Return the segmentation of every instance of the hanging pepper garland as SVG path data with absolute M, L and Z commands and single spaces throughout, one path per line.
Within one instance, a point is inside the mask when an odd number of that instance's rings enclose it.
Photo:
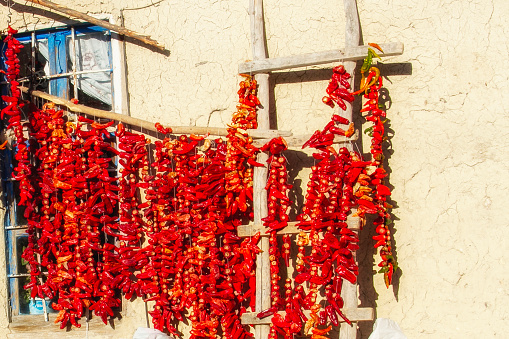
M 292 290 L 291 279 L 286 279 L 284 286 L 285 297 L 281 298 L 280 284 L 281 258 L 286 267 L 289 267 L 291 239 L 289 235 L 283 235 L 283 246 L 280 248 L 277 237 L 277 231 L 285 228 L 288 224 L 289 217 L 288 212 L 291 202 L 288 197 L 288 192 L 293 186 L 287 183 L 288 175 L 285 158 L 281 153 L 287 149 L 286 141 L 281 137 L 273 139 L 259 149 L 271 153 L 267 161 L 269 168 L 269 175 L 266 186 L 268 205 L 268 216 L 261 219 L 269 234 L 269 251 L 271 286 L 271 308 L 257 314 L 258 319 L 273 315 L 269 333 L 269 339 L 277 339 L 278 333 L 283 334 L 286 338 L 290 338 L 301 329 L 300 322 L 300 318 L 296 317 L 297 321 L 288 322 L 275 312 L 281 310 L 285 310 L 286 314 L 286 318 L 291 318 L 293 309 L 291 302 L 291 298 Z
M 259 236 L 242 240 L 236 234 L 236 228 L 246 216 L 252 215 L 252 168 L 256 149 L 243 129 L 256 127 L 256 83 L 248 76 L 240 85 L 238 110 L 229 131 L 228 145 L 221 138 L 212 141 L 199 136 L 168 137 L 155 143 L 155 159 L 149 167 L 148 140 L 142 135 L 127 131 L 120 123 L 115 134 L 119 151 L 112 147 L 113 135 L 108 129 L 114 122 L 102 124 L 80 116 L 78 124 L 71 123 L 53 104 L 45 104 L 42 110 L 32 107 L 29 118 L 29 134 L 34 146 L 29 154 L 20 145 L 17 155 L 22 160 L 15 169 L 17 178 L 22 180 L 30 178 L 35 188 L 22 193 L 21 204 L 27 206 L 25 213 L 28 221 L 29 245 L 22 256 L 30 263 L 31 281 L 25 288 L 30 288 L 32 297 L 58 298 L 53 307 L 60 311 L 55 321 L 63 328 L 70 324 L 80 328 L 79 320 L 87 308 L 106 323 L 120 304 L 119 292 L 129 299 L 135 295 L 155 302 L 154 310 L 150 311 L 155 328 L 178 334 L 175 324 L 187 317 L 191 322 L 192 338 L 212 337 L 222 332 L 225 338 L 242 338 L 252 336 L 239 321 L 246 304 L 254 309 L 255 281 L 254 269 Z M 16 66 L 7 78 L 16 91 L 12 97 L 4 97 L 12 105 L 3 112 L 18 114 L 20 105 Z M 118 180 L 110 167 L 117 156 L 120 167 Z M 20 129 L 18 144 L 24 146 L 25 136 Z M 19 48 L 13 46 L 10 56 L 15 60 Z M 172 131 L 157 124 L 158 131 L 167 134 Z M 145 201 L 139 201 L 140 193 L 144 193 Z M 9 127 L 22 126 L 16 123 Z
M 196 135 L 171 137 L 171 130 L 156 124 L 156 129 L 167 137 L 154 143 L 153 162 L 147 148 L 151 141 L 144 136 L 128 130 L 120 123 L 114 135 L 110 130 L 114 122 L 100 123 L 80 116 L 78 124 L 71 122 L 51 103 L 40 109 L 30 106 L 28 123 L 22 124 L 20 92 L 18 88 L 19 62 L 17 55 L 22 47 L 13 36 L 17 32 L 9 28 L 6 54 L 11 95 L 2 97 L 7 104 L 1 113 L 11 116 L 9 128 L 14 128 L 17 144 L 15 178 L 20 180 L 20 204 L 26 206 L 25 215 L 28 221 L 29 244 L 23 255 L 30 265 L 31 280 L 24 288 L 30 288 L 32 297 L 58 298 L 53 307 L 59 311 L 56 321 L 63 328 L 70 324 L 80 328 L 79 320 L 87 308 L 106 323 L 120 304 L 120 293 L 127 299 L 137 296 L 156 303 L 150 313 L 155 328 L 178 335 L 177 323 L 187 317 L 191 326 L 191 338 L 215 337 L 244 338 L 253 336 L 239 321 L 248 306 L 255 311 L 255 263 L 259 235 L 241 240 L 235 230 L 243 220 L 252 218 L 252 189 L 253 166 L 265 166 L 255 161 L 257 150 L 244 130 L 256 127 L 256 82 L 248 76 L 240 83 L 238 107 L 228 131 L 227 142 Z M 268 163 L 270 169 L 267 187 L 269 214 L 262 220 L 270 233 L 271 283 L 272 307 L 258 314 L 260 318 L 273 314 L 270 338 L 277 338 L 278 333 L 288 339 L 300 331 L 321 338 L 339 323 L 338 317 L 349 323 L 342 311 L 343 301 L 340 295 L 344 278 L 354 284 L 359 270 L 353 256 L 358 247 L 358 236 L 347 227 L 346 219 L 354 206 L 362 219 L 368 213 L 376 214 L 376 246 L 381 248 L 381 269 L 389 286 L 395 266 L 391 248 L 389 205 L 387 201 L 390 191 L 383 181 L 387 175 L 383 167 L 384 112 L 379 102 L 379 91 L 382 86 L 379 69 L 370 65 L 375 52 L 371 49 L 362 68 L 361 89 L 353 94 L 364 92 L 366 119 L 374 124 L 371 128 L 373 161 L 363 161 L 357 153 L 341 148 L 337 151 L 332 146 L 335 135 L 353 136 L 353 123 L 336 113 L 322 131 L 317 131 L 303 146 L 317 149 L 302 212 L 297 218 L 302 231 L 297 238 L 296 280 L 285 279 L 283 298 L 280 289 L 280 264 L 290 265 L 291 236 L 285 235 L 279 247 L 276 233 L 288 225 L 289 191 L 292 187 L 287 181 L 286 160 L 281 153 L 288 147 L 282 138 L 276 138 L 260 149 L 271 153 Z M 332 107 L 336 104 L 343 109 L 354 99 L 348 80 L 350 76 L 341 65 L 334 68 L 323 102 Z M 327 301 L 325 308 L 316 301 L 321 289 Z M 29 126 L 30 143 L 27 147 L 23 125 Z M 113 163 L 118 157 L 119 177 L 115 177 Z M 308 256 L 304 247 L 311 244 L 311 251 Z M 285 317 L 278 314 L 279 309 L 287 312 Z M 311 310 L 310 317 L 305 316 L 303 310 Z M 112 146 L 116 140 L 118 150 Z
M 356 193 L 358 197 L 359 207 L 356 215 L 365 218 L 365 214 L 373 214 L 377 216 L 373 222 L 377 234 L 373 238 L 376 242 L 374 248 L 380 248 L 380 256 L 382 260 L 379 264 L 379 273 L 384 273 L 384 281 L 387 287 L 391 285 L 394 272 L 398 267 L 392 252 L 391 235 L 389 227 L 392 223 L 390 212 L 392 206 L 386 201 L 391 194 L 390 189 L 383 183 L 387 175 L 384 165 L 383 144 L 386 138 L 384 125 L 386 114 L 384 107 L 380 102 L 380 91 L 383 86 L 383 82 L 378 68 L 371 65 L 373 57 L 379 57 L 373 49 L 369 48 L 368 55 L 364 60 L 361 70 L 362 77 L 360 88 L 355 94 L 363 94 L 366 101 L 360 112 L 366 114 L 366 120 L 373 124 L 365 130 L 371 138 L 371 147 L 372 161 L 361 173 Z M 368 44 L 371 46 L 383 52 L 378 44 Z
M 292 291 L 292 279 L 285 280 L 284 317 L 275 312 L 282 309 L 279 287 L 279 276 L 272 273 L 279 272 L 279 259 L 282 255 L 276 240 L 275 231 L 286 228 L 287 222 L 285 213 L 288 206 L 285 161 L 280 153 L 286 149 L 286 143 L 281 138 L 272 140 L 260 150 L 272 152 L 269 159 L 270 169 L 267 186 L 268 194 L 268 216 L 262 220 L 270 235 L 269 257 L 271 270 L 271 307 L 257 314 L 258 318 L 272 316 L 269 338 L 277 338 L 279 334 L 288 339 L 303 329 L 303 334 L 323 338 L 335 326 L 339 326 L 339 318 L 350 324 L 349 319 L 342 313 L 343 303 L 341 296 L 343 280 L 356 284 L 358 269 L 354 256 L 359 240 L 357 234 L 348 229 L 346 221 L 354 206 L 358 209 L 353 216 L 364 218 L 367 213 L 379 215 L 374 222 L 377 234 L 375 248 L 382 246 L 381 255 L 383 260 L 381 265 L 387 287 L 391 282 L 394 265 L 390 245 L 389 216 L 386 198 L 391 192 L 382 180 L 386 176 L 383 166 L 383 123 L 380 117 L 386 116 L 379 106 L 378 97 L 381 86 L 380 71 L 370 64 L 375 53 L 371 48 L 362 68 L 361 89 L 354 94 L 364 92 L 368 102 L 362 112 L 369 111 L 373 113 L 366 118 L 375 124 L 371 129 L 373 137 L 371 151 L 374 160 L 363 161 L 360 155 L 343 147 L 336 151 L 332 146 L 335 135 L 351 136 L 354 132 L 353 123 L 338 114 L 334 114 L 323 130 L 316 131 L 303 147 L 315 147 L 319 152 L 312 155 L 318 163 L 313 166 L 302 212 L 297 218 L 300 222 L 298 227 L 310 233 L 301 232 L 298 237 L 295 285 Z M 341 65 L 333 69 L 333 75 L 326 90 L 327 94 L 322 101 L 333 108 L 336 104 L 346 110 L 346 102 L 352 102 L 354 98 L 348 80 L 350 76 Z M 327 304 L 324 308 L 317 300 L 318 292 L 323 288 Z M 289 250 L 288 236 L 284 235 L 282 242 L 288 246 L 282 250 Z M 312 248 L 310 255 L 306 256 L 305 248 L 310 243 Z M 304 315 L 303 309 L 311 310 L 309 318 Z M 338 125 L 348 125 L 347 129 L 341 129 Z M 280 172 L 279 166 L 285 170 Z M 303 286 L 307 281 L 307 289 Z
M 312 154 L 317 163 L 312 167 L 302 212 L 297 218 L 301 229 L 310 231 L 309 238 L 312 247 L 310 256 L 300 256 L 298 274 L 295 279 L 297 285 L 309 281 L 308 293 L 302 301 L 302 307 L 311 310 L 311 315 L 304 325 L 304 334 L 324 335 L 329 330 L 317 328 L 328 323 L 338 327 L 340 317 L 349 322 L 341 310 L 343 302 L 340 294 L 344 278 L 354 285 L 358 273 L 358 269 L 354 259 L 354 253 L 358 248 L 358 236 L 349 229 L 346 221 L 351 209 L 356 205 L 353 189 L 364 162 L 360 161 L 360 156 L 343 147 L 336 151 L 332 146 L 335 134 L 350 136 L 353 134 L 353 126 L 348 119 L 334 113 L 331 120 L 322 131 L 317 131 L 303 147 L 313 147 L 319 152 Z M 333 76 L 327 88 L 328 97 L 324 97 L 324 103 L 332 107 L 336 103 L 343 109 L 347 109 L 344 101 L 353 102 L 353 96 L 349 91 L 349 75 L 341 65 L 333 69 Z M 318 291 L 324 289 L 328 305 L 322 311 L 322 305 L 316 302 Z M 337 124 L 349 125 L 347 131 L 340 128 Z
M 270 169 L 266 188 L 268 191 L 268 216 L 263 220 L 269 234 L 269 255 L 271 271 L 271 290 L 272 304 L 270 308 L 261 312 L 257 316 L 261 318 L 272 315 L 269 338 L 277 338 L 280 334 L 286 339 L 303 330 L 304 335 L 325 336 L 333 327 L 319 328 L 327 324 L 338 326 L 340 317 L 349 322 L 341 310 L 344 301 L 340 297 L 343 278 L 355 284 L 358 270 L 353 254 L 358 247 L 358 239 L 356 234 L 347 228 L 347 216 L 356 204 L 353 188 L 360 173 L 367 162 L 360 161 L 359 155 L 342 148 L 338 152 L 332 146 L 335 134 L 350 136 L 354 133 L 353 126 L 349 120 L 335 114 L 323 130 L 316 131 L 303 147 L 314 147 L 318 152 L 312 155 L 318 163 L 313 166 L 302 212 L 297 218 L 301 229 L 309 232 L 299 234 L 297 242 L 298 251 L 295 270 L 299 273 L 295 276 L 293 288 L 291 278 L 285 281 L 285 298 L 281 299 L 279 291 L 279 275 L 274 273 L 279 272 L 279 258 L 283 257 L 285 263 L 289 261 L 290 244 L 287 236 L 282 236 L 285 247 L 279 249 L 274 232 L 286 228 L 288 218 L 286 214 L 290 202 L 285 193 L 292 187 L 287 184 L 286 161 L 281 153 L 287 148 L 285 141 L 278 137 L 261 148 L 272 153 L 269 159 Z M 350 76 L 341 65 L 334 68 L 332 78 L 327 89 L 328 96 L 322 101 L 332 107 L 336 103 L 341 107 L 346 108 L 345 100 L 350 103 L 355 98 L 350 94 L 348 80 Z M 325 292 L 327 307 L 318 302 L 318 295 L 321 290 Z M 305 247 L 311 244 L 311 253 L 307 256 Z M 285 310 L 285 317 L 275 312 L 280 310 Z M 310 310 L 310 317 L 305 316 L 303 310 Z M 348 125 L 347 129 L 341 129 L 338 125 Z
M 21 99 L 21 90 L 18 88 L 19 84 L 18 80 L 20 72 L 20 62 L 18 55 L 24 46 L 13 36 L 17 31 L 9 26 L 4 41 L 7 45 L 5 52 L 5 63 L 7 67 L 7 71 L 1 71 L 5 76 L 9 84 L 10 95 L 3 95 L 2 98 L 6 105 L 1 111 L 0 117 L 3 121 L 5 115 L 9 117 L 7 129 L 13 129 L 16 141 L 15 146 L 17 150 L 15 154 L 15 158 L 17 165 L 15 169 L 16 175 L 15 179 L 20 181 L 20 198 L 19 203 L 23 205 L 26 204 L 33 208 L 33 205 L 30 201 L 34 198 L 34 189 L 31 180 L 31 167 L 29 161 L 29 147 L 26 142 L 27 140 L 23 132 L 24 126 L 22 122 L 22 109 L 26 105 Z M 5 141 L 1 146 L 2 150 L 6 145 Z

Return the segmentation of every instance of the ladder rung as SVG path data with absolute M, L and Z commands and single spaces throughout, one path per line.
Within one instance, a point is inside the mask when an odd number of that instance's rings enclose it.
M 254 236 L 258 232 L 260 232 L 262 236 L 270 236 L 266 232 L 268 228 L 261 225 L 256 225 L 240 225 L 237 229 L 237 233 L 239 237 L 247 237 Z M 297 234 L 301 231 L 296 225 L 300 222 L 294 221 L 296 222 L 288 222 L 287 226 L 281 230 L 277 231 L 277 234 Z M 362 227 L 360 226 L 361 221 L 359 217 L 348 216 L 347 220 L 348 228 L 354 230 L 358 230 Z
M 284 138 L 289 148 L 301 148 L 303 144 L 307 142 L 311 138 L 311 134 L 306 135 L 299 135 L 295 136 L 285 137 Z M 333 144 L 339 144 L 351 142 L 355 141 L 359 139 L 359 131 L 355 129 L 355 133 L 350 137 L 348 137 L 337 135 L 336 134 L 334 139 Z M 257 147 L 261 147 L 272 139 L 255 139 L 252 144 Z
M 352 308 L 348 309 L 346 308 L 342 310 L 345 315 L 351 322 L 366 321 L 370 321 L 374 319 L 374 308 Z M 242 315 L 241 320 L 241 324 L 248 325 L 271 324 L 271 320 L 272 316 L 269 316 L 262 319 L 257 318 L 257 312 L 247 312 Z M 304 314 L 309 318 L 310 312 L 309 310 L 304 310 Z M 287 314 L 283 311 L 277 312 L 284 317 Z M 344 322 L 344 320 L 340 317 L 338 317 L 340 322 Z
M 361 60 L 365 58 L 370 47 L 367 45 L 362 46 L 348 47 L 343 50 L 334 50 L 319 52 L 283 57 L 263 59 L 256 60 L 239 64 L 238 72 L 241 74 L 269 73 L 268 72 L 323 64 L 335 62 L 342 60 L 349 61 Z M 403 43 L 397 42 L 379 44 L 385 53 L 376 53 L 381 56 L 391 56 L 403 54 L 404 48 Z

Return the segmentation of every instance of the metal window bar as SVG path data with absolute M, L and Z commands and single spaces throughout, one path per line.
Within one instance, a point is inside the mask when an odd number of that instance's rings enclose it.
M 19 226 L 8 226 L 4 227 L 4 230 L 8 231 L 15 230 L 23 230 L 28 228 L 28 225 L 21 225 Z
M 76 77 L 77 75 L 88 74 L 106 72 L 112 73 L 113 69 L 110 68 L 108 69 L 91 70 L 81 71 L 69 72 L 57 74 L 40 76 L 36 78 L 37 80 L 48 79 L 48 80 L 62 78 L 70 76 L 72 76 Z M 23 78 L 19 78 L 18 82 L 26 82 L 32 80 L 27 77 Z M 9 83 L 5 81 L 2 82 L 0 82 L 1 85 L 5 85 Z
M 78 99 L 77 75 L 76 68 L 76 60 L 77 62 L 76 53 L 76 47 L 75 30 L 73 25 L 71 28 L 71 37 L 72 41 L 71 45 L 72 53 L 72 60 L 73 65 L 72 67 L 73 81 L 74 99 Z

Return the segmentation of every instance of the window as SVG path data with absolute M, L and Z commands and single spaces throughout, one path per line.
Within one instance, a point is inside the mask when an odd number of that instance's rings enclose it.
M 18 56 L 20 60 L 20 85 L 67 99 L 76 98 L 81 104 L 104 110 L 112 110 L 118 113 L 126 113 L 125 76 L 122 47 L 118 39 L 111 39 L 117 36 L 102 27 L 87 25 L 75 25 L 19 34 L 15 37 L 25 46 Z M 16 199 L 19 195 L 19 184 L 12 176 L 14 158 L 11 150 L 4 150 L 0 155 L 3 189 L 6 205 L 6 212 L 4 222 L 5 228 L 8 284 L 11 316 L 44 313 L 43 307 L 50 311 L 41 301 L 30 301 L 29 291 L 22 288 L 29 280 L 26 264 L 21 255 L 28 242 L 26 232 L 26 221 L 23 215 L 24 209 L 18 206 Z M 6 94 L 6 82 L 2 82 L 2 94 Z
M 117 53 L 112 48 L 110 32 L 98 26 L 78 26 L 22 34 L 16 38 L 25 46 L 19 56 L 21 64 L 20 84 L 26 84 L 31 83 L 34 89 L 67 99 L 76 98 L 84 105 L 105 110 L 121 111 L 120 106 L 114 99 L 114 66 L 112 61 Z M 117 101 L 122 101 L 119 97 Z

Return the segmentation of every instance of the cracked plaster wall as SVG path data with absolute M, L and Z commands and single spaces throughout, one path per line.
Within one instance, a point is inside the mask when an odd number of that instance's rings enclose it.
M 367 250 L 358 254 L 362 265 L 360 297 L 363 305 L 376 307 L 376 316 L 394 319 L 409 338 L 485 338 L 506 337 L 509 330 L 508 319 L 509 241 L 503 228 L 509 226 L 504 214 L 509 205 L 505 196 L 509 183 L 506 178 L 509 162 L 505 155 L 509 122 L 507 76 L 504 72 L 509 60 L 506 38 L 508 31 L 505 20 L 509 15 L 509 5 L 506 1 L 454 0 L 446 1 L 358 0 L 364 42 L 381 42 L 402 41 L 405 45 L 404 55 L 384 59 L 382 69 L 388 76 L 385 82 L 393 101 L 388 113 L 391 131 L 390 182 L 393 188 L 396 252 L 403 274 L 397 280 L 397 288 L 385 289 L 380 275 L 372 276 L 370 266 L 379 260 L 370 249 L 369 230 L 365 229 L 362 241 Z M 86 12 L 123 12 L 126 27 L 151 36 L 171 50 L 168 56 L 132 43 L 126 45 L 131 115 L 172 125 L 225 126 L 234 110 L 238 78 L 236 74 L 238 63 L 251 58 L 248 1 L 185 1 L 168 0 L 135 10 L 126 9 L 150 5 L 151 1 L 59 1 L 64 5 Z M 271 57 L 339 48 L 343 47 L 344 27 L 341 1 L 266 1 L 265 10 L 268 50 Z M 330 71 L 330 65 L 274 74 L 271 78 L 274 89 L 272 114 L 278 112 L 272 126 L 299 134 L 312 132 L 325 124 L 331 112 L 321 101 Z M 135 327 L 144 325 L 143 304 L 131 305 L 112 338 L 131 337 Z M 13 25 L 18 28 L 30 22 L 46 22 L 46 18 L 32 15 L 28 10 L 23 15 L 13 14 Z M 297 169 L 308 158 L 299 151 L 288 156 Z M 368 338 L 371 324 L 361 325 L 360 337 Z M 0 317 L 0 335 L 8 332 L 5 317 Z M 305 183 L 303 171 L 294 170 L 292 175 Z M 2 16 L 0 26 L 6 27 L 6 16 Z

